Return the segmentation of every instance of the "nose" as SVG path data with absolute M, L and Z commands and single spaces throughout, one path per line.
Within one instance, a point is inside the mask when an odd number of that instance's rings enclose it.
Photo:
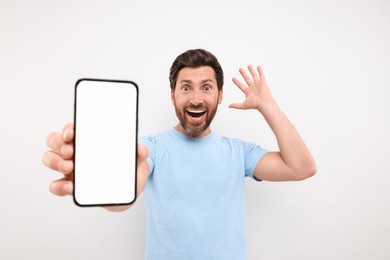
M 203 93 L 202 95 L 201 91 L 196 90 L 198 91 L 193 91 L 190 101 L 190 104 L 194 106 L 198 106 L 202 104 L 203 104 Z

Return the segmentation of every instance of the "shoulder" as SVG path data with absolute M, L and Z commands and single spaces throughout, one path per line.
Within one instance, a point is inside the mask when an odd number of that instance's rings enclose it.
M 221 143 L 224 143 L 235 146 L 244 147 L 244 148 L 247 147 L 260 146 L 254 143 L 249 141 L 236 138 L 232 137 L 227 137 L 223 136 L 218 138 Z
M 149 150 L 155 150 L 161 152 L 164 150 L 167 150 L 176 149 L 174 148 L 181 144 L 181 140 L 182 138 L 172 129 L 167 130 L 167 131 L 151 135 L 143 136 L 138 138 L 138 142 L 143 144 L 147 146 Z
M 163 132 L 155 134 L 140 136 L 138 139 L 139 142 L 144 143 L 146 142 L 151 143 L 156 143 L 162 140 L 169 138 L 169 132 L 171 131 L 167 131 Z
M 228 137 L 219 137 L 221 143 L 222 143 L 230 149 L 232 150 L 239 151 L 243 152 L 246 155 L 252 154 L 256 154 L 263 155 L 268 152 L 268 150 L 261 146 L 253 142 L 236 138 Z

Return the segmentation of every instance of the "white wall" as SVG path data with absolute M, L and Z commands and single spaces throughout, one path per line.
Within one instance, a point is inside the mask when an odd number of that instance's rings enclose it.
M 75 81 L 82 77 L 92 77 L 135 80 L 140 86 L 140 135 L 156 133 L 175 125 L 176 119 L 169 97 L 168 71 L 172 61 L 180 53 L 191 48 L 206 48 L 217 55 L 226 73 L 225 96 L 212 128 L 217 133 L 256 142 L 270 149 L 277 149 L 275 139 L 262 118 L 255 111 L 239 111 L 228 109 L 228 104 L 240 101 L 244 98 L 229 79 L 239 75 L 238 68 L 250 64 L 262 64 L 275 98 L 305 139 L 318 164 L 318 173 L 314 178 L 298 183 L 264 183 L 247 182 L 247 217 L 248 259 L 341 260 L 390 259 L 390 217 L 390 189 L 386 188 L 390 180 L 389 152 L 390 42 L 390 3 L 384 0 L 256 1 L 170 1 L 1 1 L 0 6 L 0 141 L 1 206 L 0 223 L 0 259 L 142 259 L 144 244 L 145 207 L 143 196 L 131 210 L 117 214 L 98 209 L 82 209 L 75 206 L 70 197 L 60 198 L 49 194 L 48 183 L 61 176 L 42 166 L 41 157 L 46 149 L 45 140 L 49 132 L 61 129 L 66 122 L 72 121 L 73 91 Z

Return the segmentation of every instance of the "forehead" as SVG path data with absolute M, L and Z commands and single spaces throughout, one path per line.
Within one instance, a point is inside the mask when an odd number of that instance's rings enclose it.
M 184 80 L 187 81 L 191 81 L 195 82 L 207 80 L 211 80 L 212 82 L 216 83 L 216 78 L 214 70 L 209 66 L 201 66 L 203 67 L 194 68 L 186 67 L 182 69 L 179 71 L 177 79 L 177 83 L 179 83 Z

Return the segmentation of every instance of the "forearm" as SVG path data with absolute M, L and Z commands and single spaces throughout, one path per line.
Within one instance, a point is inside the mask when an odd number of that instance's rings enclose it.
M 127 205 L 125 206 L 109 206 L 103 207 L 107 210 L 113 212 L 121 212 L 126 210 L 130 208 L 133 205 Z
M 140 162 L 138 166 L 137 179 L 137 196 L 138 198 L 141 194 L 146 184 L 149 174 L 149 166 L 146 160 L 141 162 Z M 107 210 L 113 212 L 121 212 L 126 210 L 130 208 L 133 204 L 129 205 L 121 206 L 111 206 L 103 207 Z
M 244 102 L 240 103 L 233 103 L 228 107 L 239 109 L 257 109 L 263 115 L 276 137 L 280 152 L 267 153 L 257 164 L 254 171 L 254 176 L 259 179 L 274 181 L 302 180 L 311 176 L 316 172 L 316 166 L 314 160 L 299 134 L 281 110 L 273 98 L 260 66 L 257 66 L 257 72 L 250 64 L 248 67 L 251 77 L 246 73 L 244 69 L 240 68 L 240 72 L 247 85 L 234 78 L 233 81 L 242 92 L 245 93 L 246 98 Z
M 312 176 L 316 171 L 316 166 L 313 157 L 295 128 L 273 99 L 271 99 L 263 103 L 258 109 L 269 125 L 276 137 L 281 157 L 287 166 L 298 179 L 303 179 Z

